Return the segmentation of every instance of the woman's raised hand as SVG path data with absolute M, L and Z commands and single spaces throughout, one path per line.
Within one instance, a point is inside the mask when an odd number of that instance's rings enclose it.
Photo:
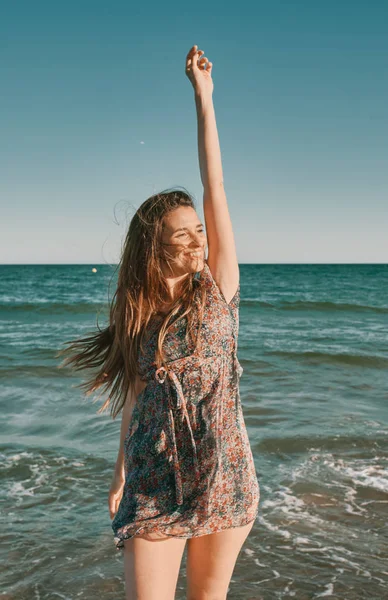
M 198 50 L 198 48 L 195 44 L 189 51 L 186 58 L 186 66 L 185 71 L 187 76 L 191 82 L 196 93 L 201 94 L 212 94 L 214 87 L 211 72 L 212 74 L 212 64 L 205 56 L 201 56 L 205 53 L 201 50 Z

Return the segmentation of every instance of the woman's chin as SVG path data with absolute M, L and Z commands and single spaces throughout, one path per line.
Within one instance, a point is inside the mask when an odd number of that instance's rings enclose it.
M 204 259 L 202 258 L 194 258 L 189 261 L 189 264 L 191 268 L 195 272 L 202 270 L 204 266 Z

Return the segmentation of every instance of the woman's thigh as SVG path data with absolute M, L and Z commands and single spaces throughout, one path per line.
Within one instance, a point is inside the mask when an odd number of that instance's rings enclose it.
M 198 537 L 187 540 L 187 600 L 224 600 L 227 596 L 228 589 L 238 555 L 246 539 L 254 524 L 254 520 L 246 525 L 203 536 Z
M 175 592 L 182 558 L 187 540 L 178 538 L 162 536 L 158 534 L 139 535 L 124 541 L 124 568 L 126 600 L 174 600 Z

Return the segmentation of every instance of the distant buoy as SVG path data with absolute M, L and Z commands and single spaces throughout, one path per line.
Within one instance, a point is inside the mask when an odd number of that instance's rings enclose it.
M 97 269 L 96 268 L 92 268 L 92 272 L 95 273 L 97 272 Z

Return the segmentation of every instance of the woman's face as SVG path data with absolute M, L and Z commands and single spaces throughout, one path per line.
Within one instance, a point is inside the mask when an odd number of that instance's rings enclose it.
M 176 277 L 189 273 L 194 273 L 202 270 L 204 266 L 205 254 L 205 250 L 207 246 L 207 240 L 203 224 L 201 223 L 195 210 L 191 207 L 185 206 L 181 206 L 167 214 L 164 219 L 164 227 L 161 240 L 162 244 L 162 253 L 164 250 L 165 255 L 162 259 L 162 270 L 165 276 Z

